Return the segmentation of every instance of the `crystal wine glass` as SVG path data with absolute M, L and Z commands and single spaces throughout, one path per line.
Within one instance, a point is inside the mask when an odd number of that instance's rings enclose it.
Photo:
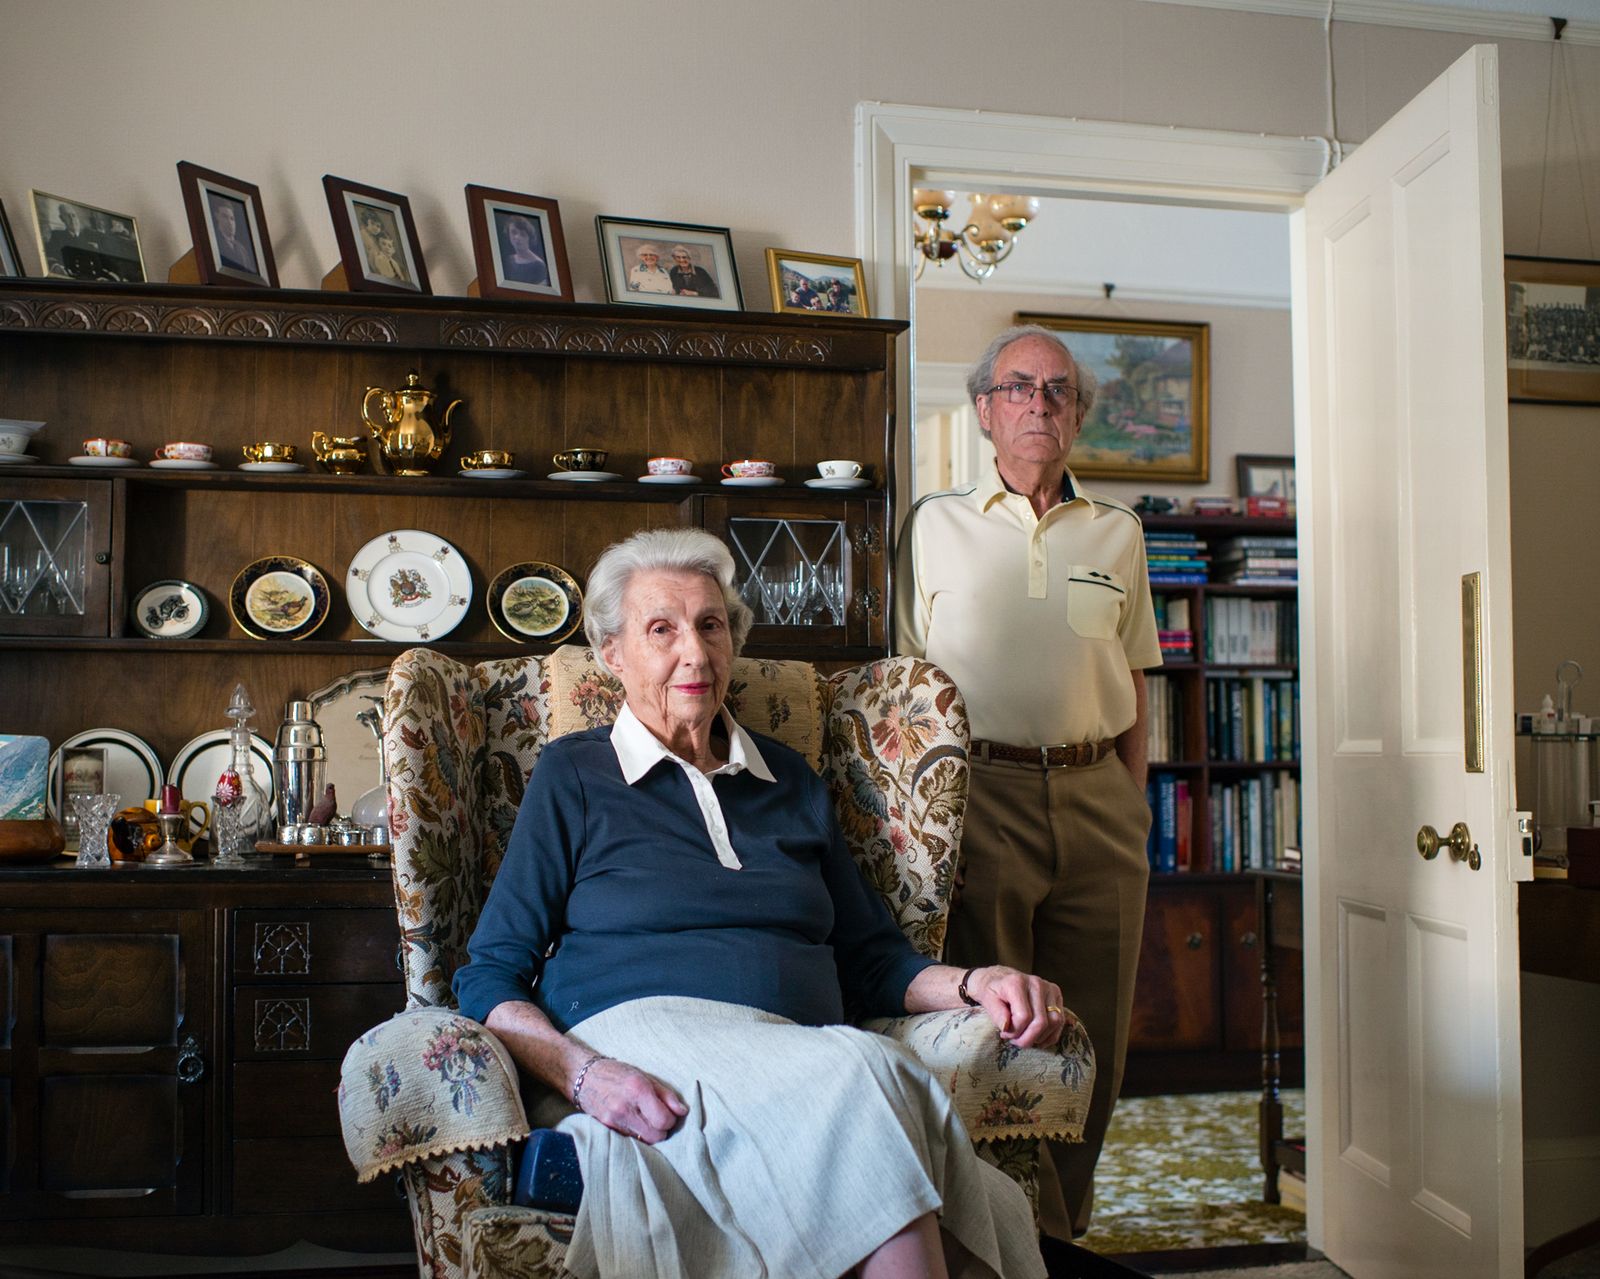
M 98 868 L 109 867 L 111 863 L 108 844 L 109 829 L 112 817 L 120 806 L 121 796 L 115 792 L 75 796 L 73 802 L 80 829 L 79 849 L 76 861 L 77 867 Z

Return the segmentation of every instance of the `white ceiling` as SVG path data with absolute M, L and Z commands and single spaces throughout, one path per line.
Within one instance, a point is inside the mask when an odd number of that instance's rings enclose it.
M 957 288 L 1099 297 L 1106 282 L 1115 285 L 1115 296 L 1128 300 L 1214 303 L 1288 308 L 1290 297 L 1288 215 L 1101 200 L 1043 198 L 1038 218 L 1019 235 L 1013 254 L 981 285 L 965 276 L 953 262 L 925 268 L 918 288 Z M 971 209 L 968 196 L 959 195 L 952 222 Z

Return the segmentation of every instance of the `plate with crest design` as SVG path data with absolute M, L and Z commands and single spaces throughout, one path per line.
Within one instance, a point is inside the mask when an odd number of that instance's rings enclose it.
M 473 593 L 470 570 L 457 549 L 446 540 L 422 530 L 402 529 L 381 534 L 364 545 L 352 559 L 346 577 L 346 594 L 352 614 L 363 628 L 379 638 L 400 642 L 437 640 L 454 630 L 469 610 Z

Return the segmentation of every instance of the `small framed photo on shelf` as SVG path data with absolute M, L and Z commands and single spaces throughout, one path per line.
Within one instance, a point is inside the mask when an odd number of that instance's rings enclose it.
M 769 247 L 766 251 L 769 279 L 775 310 L 781 313 L 830 313 L 867 317 L 868 313 L 863 267 L 861 259 L 800 252 Z
M 554 200 L 470 184 L 465 189 L 476 270 L 476 294 L 488 298 L 550 297 L 571 303 L 573 292 L 558 205 Z
M 0 202 L 0 278 L 19 278 L 24 275 L 15 240 L 5 210 L 3 202 Z
M 1295 474 L 1295 459 L 1291 456 L 1259 455 L 1236 455 L 1236 464 L 1240 499 L 1263 498 L 1281 499 L 1292 504 L 1296 499 Z
M 179 162 L 177 168 L 193 245 L 194 266 L 200 282 L 205 285 L 233 284 L 277 288 L 279 283 L 258 186 L 187 162 Z
M 1587 405 L 1600 404 L 1600 262 L 1592 261 L 1506 256 L 1505 265 L 1508 394 L 1511 401 Z
M 1083 417 L 1069 460 L 1074 474 L 1087 479 L 1130 480 L 1155 483 L 1200 483 L 1209 480 L 1209 324 L 1114 319 L 1095 316 L 1016 313 L 1016 324 L 1036 324 L 1058 331 L 1079 365 L 1091 371 L 1098 385 L 1097 397 Z
M 33 189 L 30 194 L 39 253 L 47 276 L 81 281 L 143 283 L 147 279 L 135 219 L 131 216 Z
M 598 214 L 596 224 L 608 298 L 610 302 L 720 310 L 741 310 L 742 300 L 728 228 L 616 218 Z
M 344 287 L 353 291 L 404 292 L 424 295 L 431 294 L 415 222 L 406 196 L 325 174 L 323 181 L 340 253 Z

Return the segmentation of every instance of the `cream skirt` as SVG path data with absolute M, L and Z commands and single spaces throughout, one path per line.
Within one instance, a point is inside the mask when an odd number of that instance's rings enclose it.
M 1005 1175 L 978 1159 L 947 1095 L 909 1051 L 880 1036 L 848 1027 L 808 1028 L 758 1010 L 698 999 L 656 996 L 618 1006 L 579 1023 L 571 1034 L 594 1050 L 630 1063 L 672 1084 L 691 1108 L 678 1130 L 654 1147 L 618 1134 L 585 1115 L 570 1114 L 558 1124 L 575 1139 L 586 1188 L 565 1265 L 586 1279 L 836 1279 L 916 1218 L 930 1211 L 971 1256 L 959 1278 L 1045 1279 L 1034 1225 L 1025 1194 Z

